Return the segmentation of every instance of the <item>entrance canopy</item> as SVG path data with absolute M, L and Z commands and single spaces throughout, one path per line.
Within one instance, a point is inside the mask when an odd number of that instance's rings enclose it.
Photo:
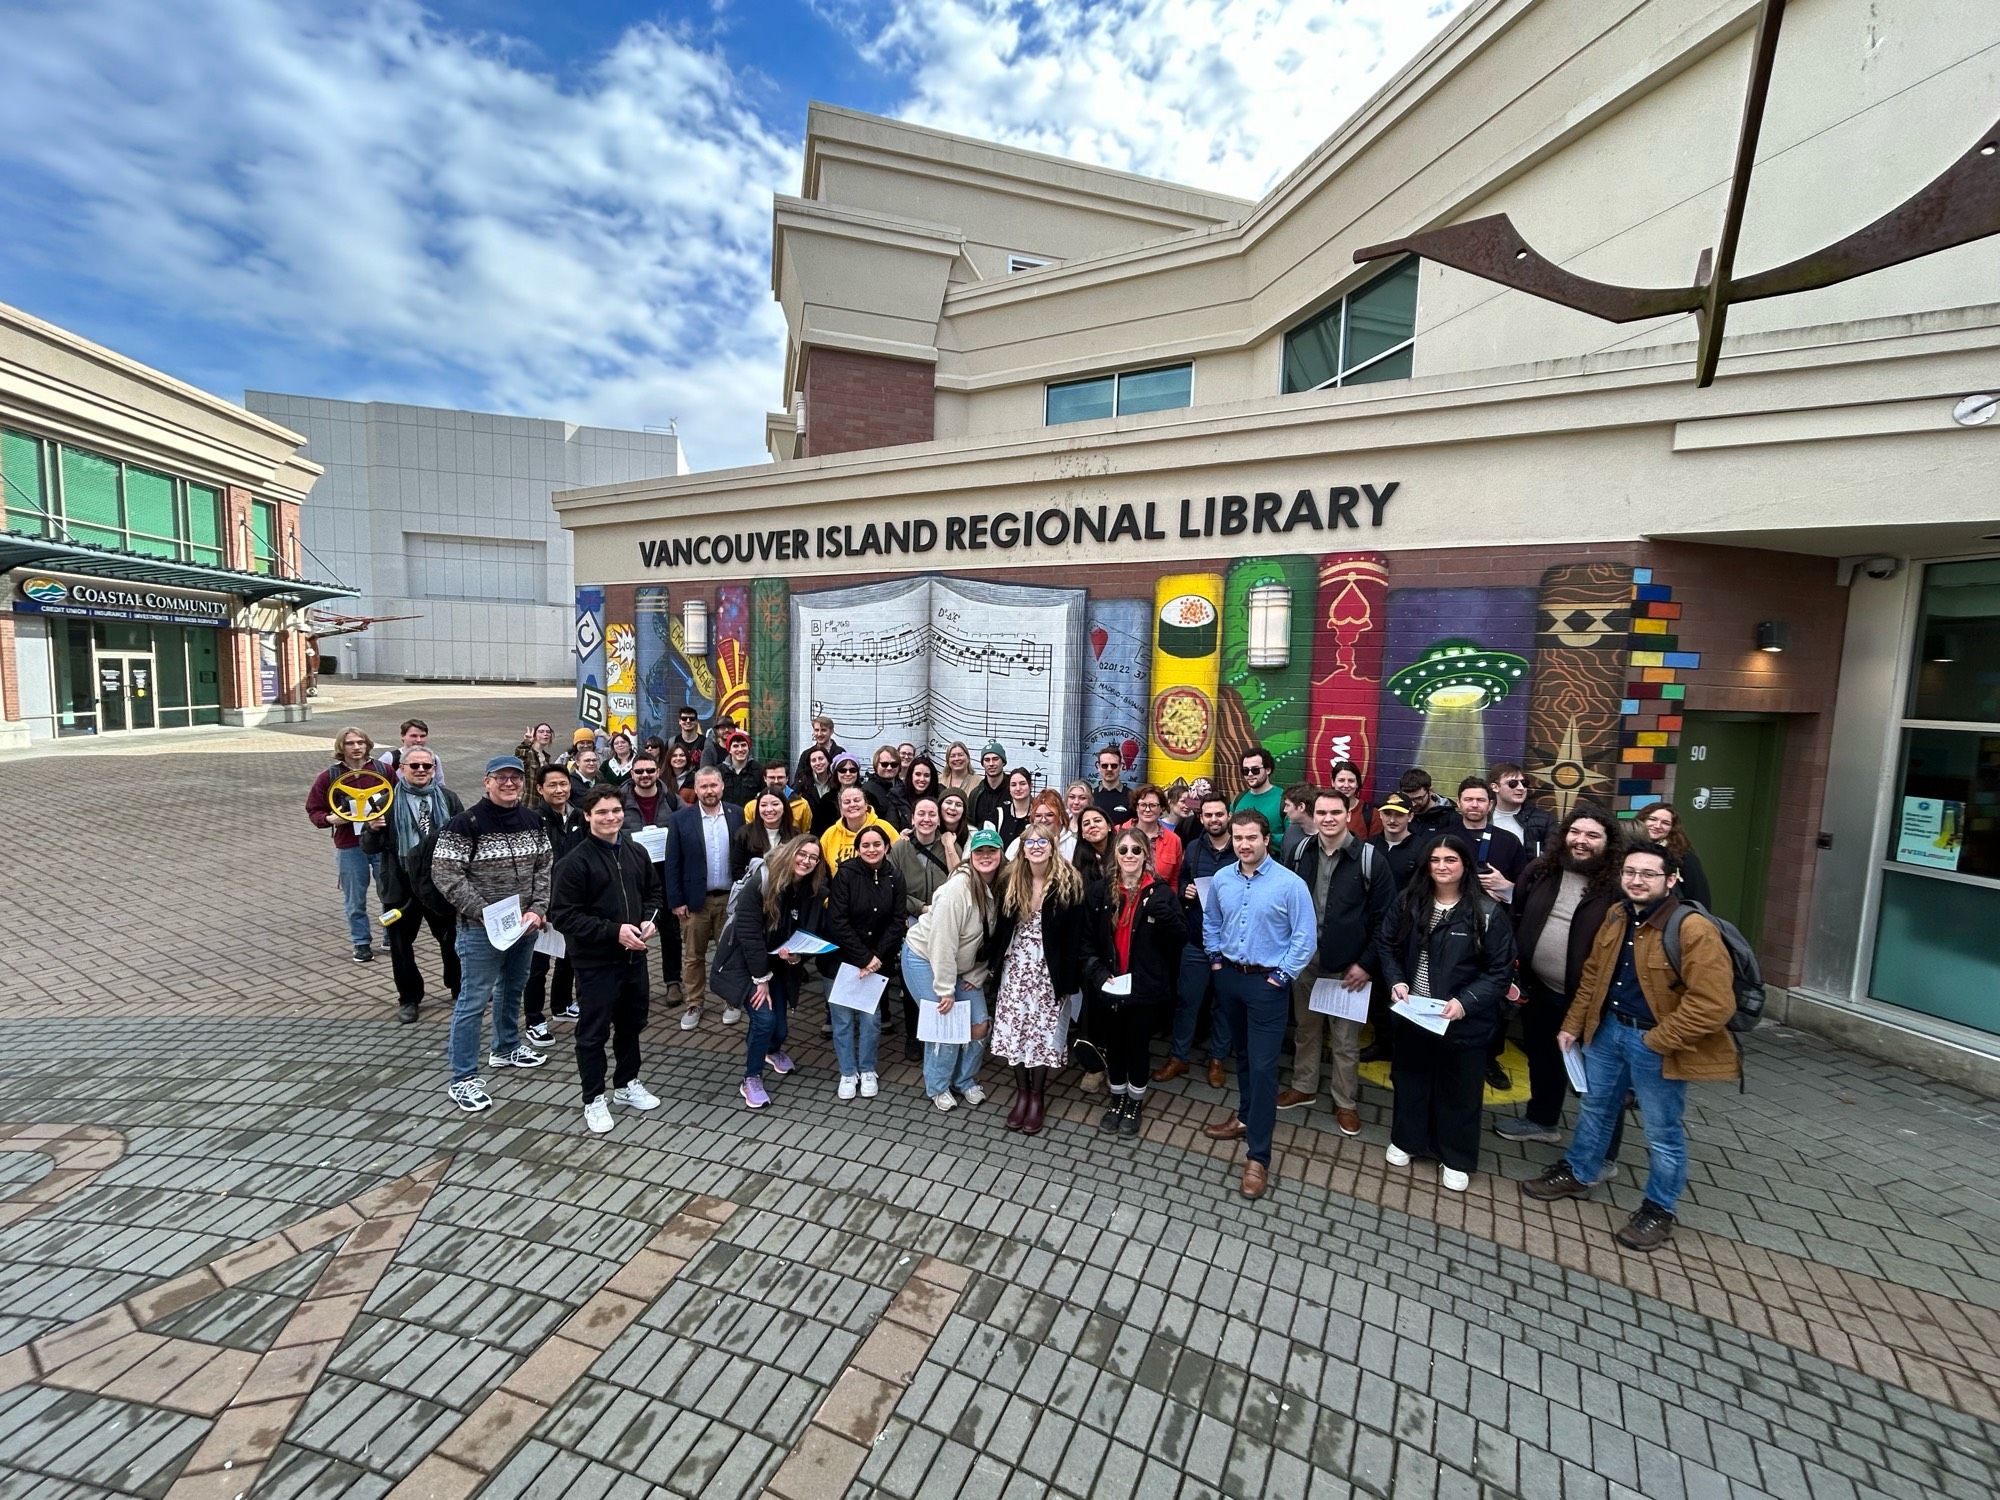
M 289 578 L 206 565 L 146 557 L 80 543 L 41 538 L 15 532 L 0 533 L 0 574 L 18 568 L 41 568 L 77 575 L 159 586 L 199 589 L 238 596 L 247 602 L 288 601 L 302 606 L 354 595 L 354 591 L 342 585 Z

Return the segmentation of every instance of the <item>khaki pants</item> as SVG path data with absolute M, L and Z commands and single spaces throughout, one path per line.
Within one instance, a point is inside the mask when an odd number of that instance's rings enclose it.
M 720 935 L 727 898 L 727 892 L 711 892 L 700 907 L 690 906 L 681 923 L 683 944 L 681 970 L 684 1009 L 697 1010 L 706 998 L 707 960 L 709 947 Z
M 1317 1095 L 1323 1054 L 1330 1038 L 1331 1063 L 1330 1088 L 1336 1109 L 1358 1109 L 1358 1066 L 1362 1023 L 1325 1015 L 1310 1008 L 1309 1000 L 1314 984 L 1323 977 L 1316 956 L 1294 982 L 1292 1004 L 1295 1026 L 1295 1053 L 1292 1088 L 1301 1093 Z

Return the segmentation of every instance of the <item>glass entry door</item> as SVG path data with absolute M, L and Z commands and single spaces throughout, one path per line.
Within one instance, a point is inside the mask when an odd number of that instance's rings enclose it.
M 98 652 L 95 665 L 99 733 L 111 733 L 154 728 L 156 721 L 156 691 L 153 656 Z

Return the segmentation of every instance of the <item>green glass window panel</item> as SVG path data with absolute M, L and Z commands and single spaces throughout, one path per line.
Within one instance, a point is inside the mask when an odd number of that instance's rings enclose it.
M 178 533 L 175 481 L 166 475 L 128 465 L 124 473 L 126 519 L 129 530 L 172 542 Z
M 1182 365 L 1162 369 L 1122 374 L 1118 377 L 1117 406 L 1120 415 L 1189 407 L 1191 403 L 1192 365 Z
M 2000 880 L 2000 734 L 1929 728 L 1906 730 L 1898 799 L 1892 810 L 1887 857 L 1901 863 Z
M 190 698 L 196 710 L 195 722 L 211 724 L 220 722 L 221 693 L 218 662 L 217 630 L 207 628 L 189 628 L 185 633 L 188 654 Z
M 1875 999 L 1990 1033 L 2000 1033 L 2000 963 L 1996 963 L 1992 934 L 2000 925 L 2000 890 L 1915 873 L 1884 871 L 1870 991 Z
M 78 541 L 116 547 L 125 545 L 119 499 L 119 467 L 115 461 L 87 452 L 65 448 L 60 453 L 63 511 L 66 530 Z
M 1109 417 L 1114 414 L 1115 376 L 1103 376 L 1095 379 L 1048 386 L 1046 397 L 1046 423 L 1050 425 Z
M 1382 358 L 1362 369 L 1352 371 L 1343 379 L 1342 386 L 1357 385 L 1397 379 L 1407 378 L 1412 374 L 1414 347 L 1410 346 Z
M 1293 393 L 1314 389 L 1334 379 L 1339 370 L 1339 333 L 1342 304 L 1337 303 L 1286 334 L 1284 350 L 1284 392 Z
M 1345 369 L 1351 371 L 1414 337 L 1419 261 L 1409 258 L 1384 275 L 1349 295 Z
M 57 730 L 59 736 L 94 733 L 96 726 L 96 703 L 93 673 L 92 633 L 88 622 L 79 620 L 62 621 L 59 631 L 52 631 L 55 646 Z
M 4 505 L 7 529 L 39 536 L 47 533 L 47 502 L 42 470 L 42 445 L 39 440 L 25 434 L 0 431 L 0 488 L 5 488 Z
M 2000 558 L 1930 565 L 1926 570 L 1912 681 L 1909 717 L 1926 719 L 2000 722 Z
M 156 688 L 164 726 L 168 710 L 184 709 L 190 702 L 184 628 L 161 627 L 156 629 L 154 639 Z M 184 713 L 180 722 L 186 722 Z
M 251 507 L 253 542 L 253 563 L 255 571 L 261 574 L 269 574 L 274 571 L 275 551 L 275 508 L 267 503 L 255 502 Z

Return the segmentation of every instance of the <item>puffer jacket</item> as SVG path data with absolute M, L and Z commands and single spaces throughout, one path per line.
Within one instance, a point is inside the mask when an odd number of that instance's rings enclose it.
M 1645 1046 L 1661 1055 L 1664 1078 L 1689 1082 L 1731 1081 L 1741 1076 L 1740 1055 L 1727 1025 L 1736 1010 L 1732 960 L 1715 924 L 1697 912 L 1688 913 L 1681 926 L 1682 971 L 1677 977 L 1666 953 L 1663 934 L 1666 918 L 1679 899 L 1669 895 L 1644 919 L 1635 937 L 1635 965 L 1641 988 L 1657 1023 L 1642 1034 Z M 1625 937 L 1627 907 L 1622 901 L 1611 908 L 1599 929 L 1562 1028 L 1588 1045 L 1605 1013 L 1609 989 Z
M 827 931 L 820 935 L 839 946 L 839 960 L 861 969 L 877 958 L 885 969 L 893 966 L 901 949 L 905 925 L 905 889 L 900 875 L 886 857 L 873 867 L 858 857 L 847 860 L 834 874 L 827 896 Z
M 1420 950 L 1429 947 L 1429 988 L 1434 999 L 1458 999 L 1466 1014 L 1447 1028 L 1442 1040 L 1466 1047 L 1485 1047 L 1498 1027 L 1514 963 L 1513 933 L 1506 911 L 1479 892 L 1467 891 L 1444 921 L 1426 934 L 1409 915 L 1409 908 L 1400 898 L 1393 906 L 1378 950 L 1384 982 L 1391 987 L 1404 983 L 1414 990 Z

